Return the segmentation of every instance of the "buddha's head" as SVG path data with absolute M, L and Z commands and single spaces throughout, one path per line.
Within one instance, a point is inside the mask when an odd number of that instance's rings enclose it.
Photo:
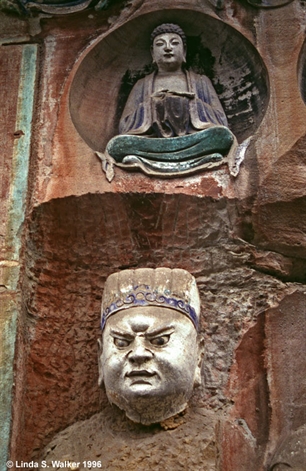
M 99 385 L 104 382 L 108 399 L 122 409 L 131 420 L 147 425 L 159 422 L 179 413 L 185 409 L 195 387 L 201 383 L 201 366 L 203 354 L 203 342 L 198 332 L 200 308 L 199 294 L 194 277 L 186 271 L 179 269 L 158 268 L 148 269 L 127 270 L 110 275 L 106 282 L 102 302 L 102 342 L 100 342 L 99 367 Z
M 169 23 L 165 23 L 155 28 L 151 35 L 151 52 L 153 60 L 160 72 L 174 72 L 181 69 L 183 64 L 186 62 L 186 37 L 182 29 L 177 25 Z

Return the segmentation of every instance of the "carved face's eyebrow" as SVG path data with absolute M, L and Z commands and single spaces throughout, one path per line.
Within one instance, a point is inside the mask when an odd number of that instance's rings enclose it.
M 146 333 L 146 337 L 151 338 L 151 337 L 155 337 L 160 335 L 164 335 L 172 333 L 175 329 L 176 328 L 172 325 L 165 325 L 165 326 L 157 328 L 158 329 L 150 330 L 150 331 Z
M 126 339 L 133 340 L 134 336 L 130 333 L 129 332 L 121 331 L 113 329 L 110 329 L 110 333 L 113 337 L 117 337 Z

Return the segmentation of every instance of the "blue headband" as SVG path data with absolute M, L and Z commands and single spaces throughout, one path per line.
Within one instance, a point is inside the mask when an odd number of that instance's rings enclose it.
M 101 329 L 104 329 L 107 319 L 112 315 L 118 312 L 132 307 L 143 306 L 156 306 L 174 309 L 190 318 L 197 331 L 199 326 L 199 321 L 195 309 L 187 303 L 180 299 L 165 296 L 152 291 L 148 285 L 141 285 L 133 287 L 133 291 L 124 298 L 120 298 L 108 306 L 103 311 L 101 321 Z

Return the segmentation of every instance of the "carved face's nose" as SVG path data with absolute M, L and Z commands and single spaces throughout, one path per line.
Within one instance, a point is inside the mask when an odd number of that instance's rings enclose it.
M 145 348 L 141 339 L 135 339 L 134 345 L 132 349 L 128 354 L 128 359 L 133 363 L 141 364 L 152 359 L 153 358 L 153 354 L 149 349 Z

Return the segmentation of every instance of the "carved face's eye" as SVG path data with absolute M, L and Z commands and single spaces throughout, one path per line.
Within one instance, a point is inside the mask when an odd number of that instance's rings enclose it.
M 150 343 L 156 346 L 162 346 L 168 343 L 170 338 L 170 335 L 165 335 L 163 336 L 157 337 L 150 340 Z
M 117 347 L 122 348 L 129 346 L 131 342 L 129 340 L 120 338 L 114 337 L 114 343 Z

